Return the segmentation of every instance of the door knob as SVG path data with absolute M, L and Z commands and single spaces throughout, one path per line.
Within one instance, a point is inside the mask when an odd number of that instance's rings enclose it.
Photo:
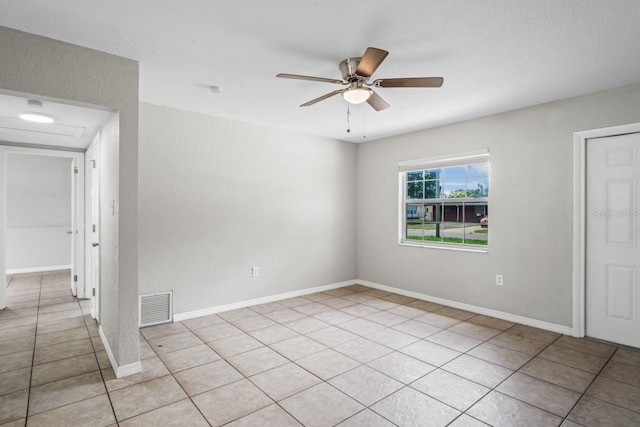
M 92 244 L 93 247 L 98 247 L 99 245 L 100 244 L 95 242 L 93 243 Z
M 72 231 L 70 230 L 65 233 L 69 235 L 72 234 Z

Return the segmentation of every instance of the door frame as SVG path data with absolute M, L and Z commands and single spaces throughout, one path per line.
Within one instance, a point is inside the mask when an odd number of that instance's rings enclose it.
M 97 133 L 92 142 L 85 153 L 85 230 L 85 275 L 87 296 L 90 300 L 91 315 L 96 321 L 100 322 L 100 284 L 99 275 L 94 281 L 94 270 L 97 264 L 99 270 L 100 261 L 99 257 L 100 255 L 99 246 L 97 250 L 93 247 L 94 240 L 95 226 L 99 237 L 100 223 L 99 213 L 100 207 L 100 195 L 99 188 L 100 178 L 99 174 L 101 142 L 102 134 L 102 127 Z M 94 257 L 96 251 L 98 256 Z
M 640 123 L 633 123 L 624 125 L 574 132 L 573 137 L 573 268 L 573 296 L 572 323 L 573 335 L 577 337 L 584 337 L 586 332 L 586 301 L 585 297 L 586 291 L 586 214 L 586 152 L 588 140 L 634 133 L 640 133 Z
M 84 180 L 85 170 L 84 153 L 79 151 L 69 151 L 56 149 L 34 148 L 22 146 L 6 145 L 0 145 L 0 162 L 2 163 L 0 181 L 0 240 L 4 249 L 7 245 L 6 226 L 7 168 L 7 162 L 9 154 L 35 155 L 68 158 L 75 162 L 78 172 L 76 177 L 75 194 L 71 194 L 75 204 L 72 214 L 76 218 L 75 252 L 71 261 L 73 274 L 77 275 L 76 292 L 78 298 L 85 298 L 86 293 L 85 284 L 85 268 L 84 249 L 85 233 Z M 6 281 L 7 253 L 5 249 L 0 259 L 0 309 L 6 308 L 6 291 L 7 285 Z M 73 276 L 70 283 L 73 288 Z

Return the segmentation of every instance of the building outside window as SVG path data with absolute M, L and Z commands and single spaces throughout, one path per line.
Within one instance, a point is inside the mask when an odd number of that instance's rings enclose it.
M 441 158 L 423 159 L 401 162 L 399 167 L 402 192 L 401 203 L 400 243 L 416 245 L 433 246 L 487 248 L 489 239 L 488 205 L 489 195 L 489 159 L 487 150 L 477 152 L 460 154 Z

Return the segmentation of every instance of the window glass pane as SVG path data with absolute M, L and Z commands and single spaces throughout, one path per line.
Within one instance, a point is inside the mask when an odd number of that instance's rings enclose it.
M 474 164 L 465 166 L 466 172 L 466 176 L 480 176 L 484 175 L 484 176 L 488 175 L 488 163 L 477 163 L 479 164 Z
M 467 174 L 466 172 L 467 166 L 457 166 L 455 167 L 448 167 L 443 169 L 444 179 L 448 181 L 451 180 L 456 180 L 460 181 L 464 180 L 464 179 Z
M 406 207 L 406 215 L 407 219 L 421 219 L 423 206 L 419 204 L 407 204 Z
M 442 236 L 441 223 L 425 223 L 423 227 L 423 233 L 425 241 L 434 242 L 442 242 Z
M 411 224 L 408 226 L 406 235 L 408 240 L 425 240 L 425 236 L 429 235 L 430 231 L 433 227 L 433 225 L 427 224 L 415 223 L 417 224 Z
M 422 224 L 423 206 L 420 204 L 406 204 L 406 226 L 405 235 L 408 240 L 422 240 Z
M 441 226 L 442 232 L 441 230 L 442 240 L 445 243 L 452 243 L 463 244 L 464 234 L 464 225 L 461 223 L 444 222 Z
M 442 221 L 447 222 L 463 222 L 464 218 L 464 208 L 462 204 L 444 204 L 443 215 Z
M 481 223 L 481 219 L 486 216 L 487 212 L 487 203 L 466 203 L 464 209 L 464 218 L 465 222 L 471 225 L 478 225 Z
M 424 182 L 425 186 L 425 199 L 432 199 L 439 198 L 441 197 L 440 192 L 441 191 L 440 186 L 440 181 L 438 180 L 430 180 Z
M 424 170 L 424 179 L 432 179 L 430 180 L 436 179 L 440 179 L 442 174 L 442 169 L 432 169 L 428 170 Z
M 424 210 L 424 218 L 423 216 L 425 222 L 438 222 L 441 220 L 442 212 L 442 203 L 431 203 L 429 204 L 424 204 L 423 208 Z
M 486 245 L 488 242 L 488 208 L 487 203 L 470 203 L 465 205 L 465 244 L 477 244 Z
M 482 228 L 478 225 L 474 224 L 465 225 L 464 242 L 465 244 L 478 245 L 488 245 L 488 231 L 486 228 Z
M 407 240 L 423 240 L 423 229 L 422 231 L 423 225 L 420 220 L 407 220 L 406 231 L 406 236 Z
M 409 171 L 411 172 L 407 172 L 407 181 L 419 181 L 423 180 L 423 171 Z
M 469 197 L 469 195 L 465 188 L 466 184 L 463 182 L 454 182 L 452 183 L 447 181 L 442 185 L 443 191 L 443 197 L 448 198 L 462 198 Z
M 423 204 L 423 218 L 425 222 L 431 222 L 436 221 L 437 213 L 436 211 L 437 209 L 435 205 L 429 205 L 425 204 L 424 206 Z
M 407 199 L 424 199 L 424 181 L 419 181 L 417 182 L 407 182 Z
M 488 197 L 489 189 L 488 180 L 488 176 L 479 176 L 475 177 L 471 177 L 467 178 L 466 188 L 469 195 L 468 197 Z

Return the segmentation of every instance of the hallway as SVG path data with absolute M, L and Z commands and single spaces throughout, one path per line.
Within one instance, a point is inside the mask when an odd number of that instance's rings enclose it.
M 31 416 L 29 426 L 81 424 L 82 417 L 96 420 L 103 419 L 105 425 L 115 421 L 99 367 L 109 368 L 109 364 L 98 333 L 98 327 L 89 314 L 89 301 L 79 301 L 70 293 L 70 270 L 21 274 L 8 276 L 7 309 L 0 312 L 0 426 L 24 426 L 27 413 Z M 76 407 L 66 405 L 79 402 Z M 64 406 L 60 411 L 51 410 Z

